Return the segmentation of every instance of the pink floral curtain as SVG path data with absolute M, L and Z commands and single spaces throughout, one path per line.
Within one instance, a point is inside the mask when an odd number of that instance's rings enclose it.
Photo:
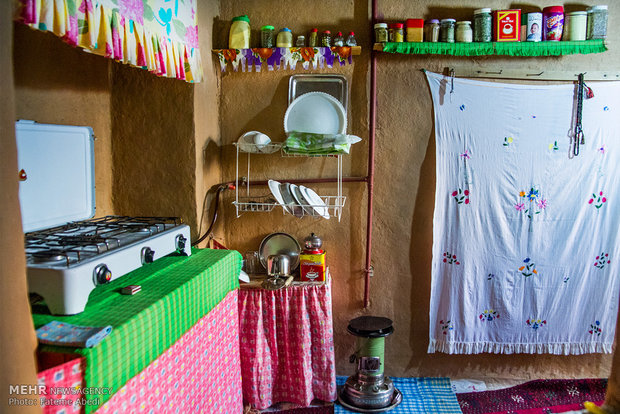
M 17 0 L 15 19 L 35 29 L 53 32 L 67 43 L 93 53 L 148 70 L 156 75 L 180 79 L 190 82 L 202 81 L 203 72 L 198 47 L 198 30 L 196 22 L 196 0 Z

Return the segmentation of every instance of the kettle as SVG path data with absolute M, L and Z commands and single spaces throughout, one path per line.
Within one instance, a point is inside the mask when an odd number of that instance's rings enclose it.
M 311 251 L 318 251 L 322 252 L 320 249 L 322 245 L 322 241 L 320 237 L 314 234 L 316 233 L 311 233 L 311 235 L 307 237 L 304 241 L 304 246 L 306 250 Z

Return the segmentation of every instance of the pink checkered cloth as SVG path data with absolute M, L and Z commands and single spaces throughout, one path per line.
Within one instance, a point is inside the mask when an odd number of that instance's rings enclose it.
M 336 400 L 336 384 L 333 334 L 331 289 L 329 282 L 322 285 L 297 285 L 273 291 L 260 289 L 239 290 L 239 301 L 241 356 L 241 368 L 243 380 L 243 393 L 244 403 L 249 404 L 258 409 L 265 409 L 276 403 L 287 402 L 307 406 L 315 399 L 331 402 Z

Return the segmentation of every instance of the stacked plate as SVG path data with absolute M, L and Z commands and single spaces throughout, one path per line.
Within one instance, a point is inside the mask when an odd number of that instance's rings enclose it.
M 328 219 L 330 218 L 328 207 L 320 196 L 313 190 L 302 185 L 297 185 L 289 183 L 283 183 L 273 180 L 269 180 L 268 185 L 273 195 L 279 204 L 288 212 L 298 217 L 302 217 L 306 215 L 321 217 Z

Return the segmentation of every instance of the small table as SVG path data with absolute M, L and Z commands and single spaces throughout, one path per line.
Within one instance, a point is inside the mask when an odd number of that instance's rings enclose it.
M 333 335 L 331 281 L 323 283 L 307 282 L 294 282 L 291 286 L 277 290 L 267 290 L 259 288 L 257 284 L 242 285 L 239 295 L 239 332 L 240 338 L 242 383 L 244 403 L 249 404 L 258 409 L 264 409 L 280 402 L 288 402 L 308 407 L 314 399 L 330 402 L 335 401 L 337 397 Z

